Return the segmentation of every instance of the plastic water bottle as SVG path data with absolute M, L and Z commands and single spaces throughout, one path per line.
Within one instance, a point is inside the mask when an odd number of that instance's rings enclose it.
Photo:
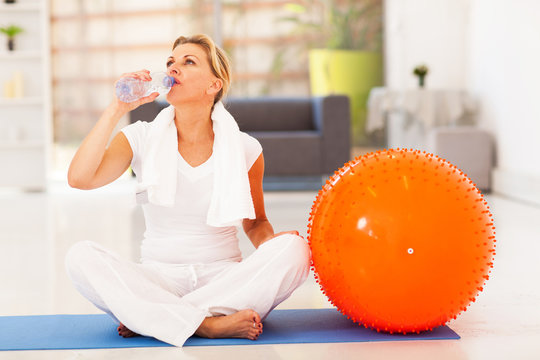
M 152 80 L 150 81 L 145 81 L 140 79 L 125 77 L 117 81 L 116 86 L 116 95 L 120 101 L 128 103 L 133 102 L 141 98 L 149 95 L 157 91 L 161 95 L 168 93 L 175 82 L 174 78 L 169 76 L 164 72 L 150 73 Z

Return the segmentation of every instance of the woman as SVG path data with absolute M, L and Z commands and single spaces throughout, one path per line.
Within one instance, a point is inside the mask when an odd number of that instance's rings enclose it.
M 306 280 L 309 270 L 310 256 L 309 247 L 296 230 L 275 234 L 265 214 L 262 186 L 264 160 L 261 147 L 257 140 L 242 132 L 220 102 L 230 86 L 230 66 L 225 54 L 205 35 L 177 38 L 167 62 L 167 73 L 176 80 L 167 97 L 170 106 L 162 111 L 153 122 L 137 122 L 126 127 L 115 136 L 107 148 L 107 142 L 120 118 L 140 105 L 153 101 L 158 94 L 154 93 L 133 103 L 124 103 L 115 98 L 78 149 L 69 168 L 68 179 L 70 186 L 81 189 L 94 189 L 114 181 L 131 165 L 137 176 L 138 186 L 137 201 L 142 204 L 147 228 L 141 251 L 141 263 L 133 263 L 120 258 L 93 242 L 75 243 L 66 256 L 67 271 L 78 291 L 99 308 L 111 315 L 119 323 L 118 332 L 125 337 L 141 334 L 154 337 L 180 347 L 193 334 L 208 338 L 237 337 L 255 340 L 263 332 L 262 319 Z M 236 225 L 240 223 L 256 249 L 252 255 L 242 261 L 236 234 Z M 151 79 L 148 71 L 144 70 L 123 75 L 145 80 Z

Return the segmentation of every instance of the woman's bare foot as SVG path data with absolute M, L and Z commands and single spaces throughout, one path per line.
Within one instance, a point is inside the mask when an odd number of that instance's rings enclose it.
M 262 332 L 263 328 L 259 314 L 252 310 L 243 310 L 233 314 L 225 316 L 207 317 L 202 323 L 195 333 L 198 336 L 209 338 L 246 338 L 255 341 Z
M 136 333 L 127 328 L 126 326 L 121 323 L 120 324 L 117 329 L 118 330 L 118 334 L 123 337 L 126 338 L 138 336 L 140 335 Z

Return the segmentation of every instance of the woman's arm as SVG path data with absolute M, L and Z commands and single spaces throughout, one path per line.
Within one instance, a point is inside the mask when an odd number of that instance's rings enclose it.
M 257 248 L 263 243 L 274 237 L 287 233 L 292 233 L 298 235 L 298 231 L 288 231 L 275 234 L 272 226 L 266 216 L 264 204 L 263 187 L 262 187 L 264 171 L 264 158 L 262 153 L 252 166 L 248 173 L 249 177 L 252 198 L 254 205 L 256 218 L 252 220 L 248 219 L 243 219 L 243 228 L 246 234 L 256 248 Z
M 145 103 L 153 101 L 159 94 L 155 93 L 132 103 L 124 103 L 115 98 L 107 108 L 91 131 L 86 137 L 73 158 L 68 171 L 68 182 L 71 187 L 82 189 L 94 189 L 105 185 L 113 181 L 122 175 L 130 165 L 133 154 L 130 145 L 123 133 L 118 133 L 107 148 L 107 144 L 110 137 L 119 120 L 128 112 Z M 131 73 L 122 75 L 146 80 L 150 80 L 149 72 L 145 70 L 135 73 Z

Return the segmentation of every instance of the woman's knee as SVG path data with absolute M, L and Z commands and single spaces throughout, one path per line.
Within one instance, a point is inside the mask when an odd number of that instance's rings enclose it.
M 281 242 L 284 249 L 282 253 L 283 262 L 298 271 L 308 271 L 310 266 L 311 260 L 311 252 L 308 244 L 302 237 L 292 234 L 287 234 L 275 239 Z
M 91 261 L 92 255 L 95 251 L 96 248 L 94 243 L 90 241 L 80 241 L 71 246 L 67 253 L 65 257 L 65 265 L 68 272 L 71 273 L 76 269 L 83 267 L 90 261 Z

